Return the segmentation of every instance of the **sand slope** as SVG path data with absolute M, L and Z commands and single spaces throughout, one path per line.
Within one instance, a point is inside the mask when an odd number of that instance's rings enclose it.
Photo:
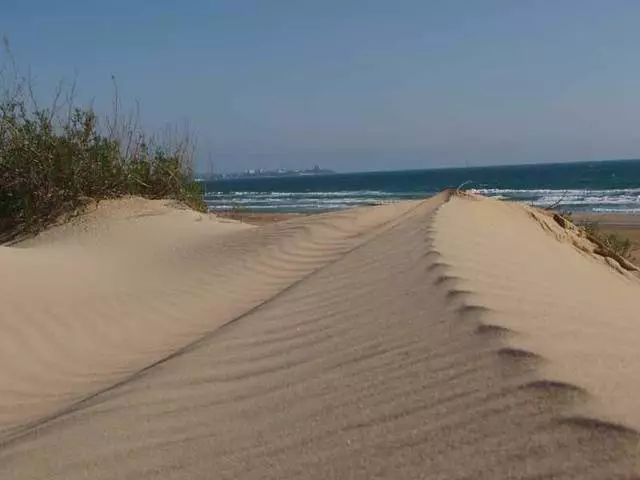
M 16 247 L 0 247 L 2 315 L 0 319 L 0 434 L 12 434 L 78 400 L 112 385 L 244 313 L 365 240 L 367 235 L 412 208 L 412 204 L 342 213 L 328 219 L 322 215 L 290 225 L 285 223 L 260 229 L 174 207 L 167 202 L 132 199 L 100 203 L 99 208 L 69 224 L 49 231 Z
M 611 422 L 640 431 L 640 404 L 637 397 L 640 391 L 640 281 L 612 261 L 576 249 L 572 244 L 585 241 L 577 239 L 550 219 L 532 209 L 518 205 L 477 198 L 460 199 L 455 197 L 441 209 L 435 224 L 437 247 L 446 262 L 448 275 L 455 279 L 456 289 L 470 292 L 470 301 L 488 308 L 483 321 L 510 330 L 504 341 L 509 347 L 535 358 L 539 365 L 539 374 L 548 381 L 567 383 L 566 388 L 579 388 L 588 401 L 574 412 L 576 419 L 590 417 Z
M 3 360 L 0 400 L 6 413 L 0 447 L 0 477 L 21 479 L 192 478 L 638 478 L 638 408 L 632 398 L 640 383 L 632 374 L 638 370 L 637 282 L 559 239 L 563 232 L 548 231 L 525 208 L 492 201 L 454 198 L 443 206 L 444 196 L 418 204 L 402 204 L 306 218 L 260 228 L 206 222 L 158 206 L 163 214 L 125 219 L 119 228 L 107 211 L 108 243 L 74 233 L 3 254 L 24 277 L 49 273 L 53 267 L 30 258 L 57 262 L 86 250 L 85 265 L 95 260 L 97 247 L 109 261 L 96 266 L 128 287 L 138 284 L 137 299 L 114 301 L 121 289 L 108 290 L 89 274 L 83 280 L 88 289 L 84 318 L 66 304 L 65 289 L 79 286 L 66 276 L 50 299 L 30 302 L 11 295 L 13 317 L 3 317 Z M 113 250 L 118 242 L 137 251 L 119 264 Z M 146 248 L 131 246 L 144 231 L 150 233 Z M 170 235 L 177 224 L 199 231 Z M 105 391 L 77 402 L 100 384 Z M 55 407 L 60 410 L 42 422 L 42 413 Z M 22 346 L 9 355 L 5 347 L 13 342 Z M 18 407 L 21 398 L 31 399 L 30 407 Z M 67 312 L 46 317 L 48 311 Z

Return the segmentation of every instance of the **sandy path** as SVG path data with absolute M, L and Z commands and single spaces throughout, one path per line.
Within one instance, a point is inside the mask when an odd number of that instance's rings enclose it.
M 295 241 L 286 248 L 262 248 L 262 264 L 243 280 L 290 265 L 278 255 L 325 260 L 309 274 L 234 322 L 200 335 L 200 340 L 149 369 L 35 427 L 5 435 L 0 448 L 0 477 L 9 479 L 278 478 L 486 478 L 638 478 L 637 406 L 631 400 L 639 382 L 618 364 L 625 359 L 629 367 L 640 366 L 633 351 L 638 342 L 631 309 L 637 307 L 638 285 L 601 262 L 580 253 L 540 227 L 525 209 L 491 202 L 455 199 L 439 209 L 440 198 L 388 214 L 395 220 L 380 226 L 382 209 L 352 211 L 343 228 L 364 222 L 366 235 L 352 233 L 348 249 L 343 240 L 318 245 L 318 232 L 333 232 L 341 217 L 325 216 L 323 227 L 316 226 L 319 216 L 304 220 L 304 229 L 317 241 L 302 254 Z M 610 323 L 601 315 L 613 299 L 622 310 Z M 378 221 L 362 219 L 373 210 Z M 298 219 L 286 228 L 297 229 Z

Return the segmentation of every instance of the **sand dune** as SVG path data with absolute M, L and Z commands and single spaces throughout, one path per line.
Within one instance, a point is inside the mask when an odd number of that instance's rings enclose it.
M 509 347 L 540 359 L 539 373 L 548 381 L 565 382 L 586 392 L 590 400 L 576 410 L 575 415 L 597 418 L 640 430 L 640 404 L 635 396 L 640 392 L 640 378 L 637 371 L 640 366 L 640 284 L 637 278 L 603 258 L 573 248 L 575 238 L 549 218 L 527 207 L 483 199 L 462 200 L 454 197 L 442 210 L 435 223 L 437 247 L 447 262 L 447 273 L 457 280 L 456 289 L 470 289 L 479 303 L 488 308 L 484 321 L 507 329 L 512 333 L 503 340 Z
M 0 283 L 3 311 L 0 342 L 0 479 L 198 478 L 640 478 L 639 449 L 640 410 L 633 396 L 640 391 L 638 310 L 640 288 L 637 279 L 595 255 L 576 249 L 572 235 L 530 209 L 475 197 L 447 199 L 446 194 L 420 203 L 405 203 L 302 218 L 258 228 L 206 218 L 159 203 L 133 200 L 105 205 L 83 219 L 16 247 L 0 249 L 0 260 L 6 273 Z
M 130 199 L 126 201 L 103 202 L 97 210 L 69 224 L 49 231 L 35 239 L 12 248 L 0 248 L 3 273 L 0 285 L 3 313 L 0 325 L 0 432 L 11 433 L 84 397 L 109 386 L 246 312 L 325 264 L 337 258 L 366 238 L 367 234 L 411 208 L 410 204 L 373 211 L 347 212 L 328 218 L 321 216 L 294 224 L 279 224 L 277 228 L 256 229 L 239 223 L 221 220 L 168 206 L 166 202 Z

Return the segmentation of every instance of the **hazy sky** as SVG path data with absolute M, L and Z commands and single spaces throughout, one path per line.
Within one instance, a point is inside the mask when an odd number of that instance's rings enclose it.
M 31 66 L 38 91 L 45 95 L 58 79 L 78 77 L 80 98 L 94 98 L 98 109 L 109 103 L 111 74 L 115 75 L 127 102 L 140 98 L 145 124 L 152 128 L 188 119 L 199 138 L 199 155 L 206 161 L 210 152 L 219 170 L 238 170 L 250 167 L 296 167 L 317 164 L 342 171 L 489 164 L 640 157 L 640 1 L 604 0 L 455 1 L 397 0 L 378 1 L 356 0 L 214 0 L 4 1 L 0 15 L 0 32 L 9 37 L 14 53 L 23 67 Z

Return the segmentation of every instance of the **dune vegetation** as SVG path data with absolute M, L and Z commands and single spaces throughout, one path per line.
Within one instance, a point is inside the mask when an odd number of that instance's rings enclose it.
M 76 212 L 90 201 L 132 195 L 155 199 L 160 198 L 173 198 L 199 210 L 205 209 L 200 185 L 194 181 L 192 170 L 194 143 L 189 133 L 169 128 L 157 135 L 147 135 L 140 126 L 138 111 L 123 115 L 114 78 L 114 98 L 110 115 L 100 115 L 91 107 L 84 106 L 76 102 L 74 85 L 65 89 L 61 84 L 46 108 L 36 98 L 29 78 L 20 74 L 9 53 L 3 67 L 0 67 L 0 239 L 5 240 L 21 235 L 37 232 L 61 216 Z

